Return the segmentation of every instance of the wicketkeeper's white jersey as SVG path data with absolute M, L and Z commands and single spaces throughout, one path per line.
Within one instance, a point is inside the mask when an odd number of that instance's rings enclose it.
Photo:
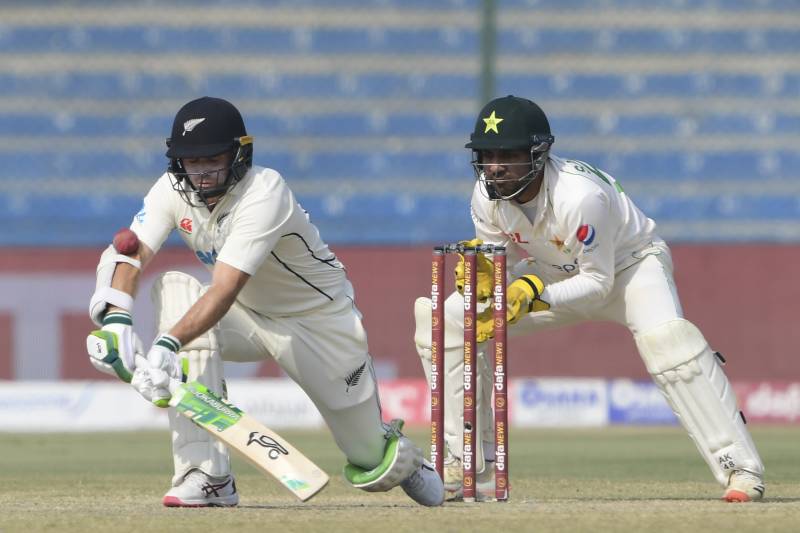
M 311 222 L 280 174 L 272 169 L 254 166 L 243 179 L 225 194 L 210 213 L 206 207 L 190 207 L 173 188 L 169 174 L 162 175 L 146 195 L 143 208 L 134 218 L 131 228 L 148 247 L 157 252 L 173 229 L 177 229 L 183 240 L 210 271 L 219 260 L 252 276 L 236 298 L 241 304 L 263 315 L 272 316 L 288 316 L 307 313 L 351 291 L 343 266 L 322 240 L 318 230 Z
M 612 176 L 584 162 L 559 158 L 551 155 L 545 167 L 544 181 L 536 198 L 523 206 L 511 201 L 493 201 L 489 199 L 480 181 L 476 182 L 471 201 L 471 212 L 477 236 L 486 242 L 507 245 L 510 265 L 521 260 L 516 273 L 524 273 L 527 261 L 530 272 L 541 276 L 547 285 L 542 298 L 552 305 L 581 305 L 601 300 L 611 291 L 616 273 L 641 259 L 639 252 L 653 246 L 665 246 L 655 232 L 655 223 L 637 208 Z M 533 223 L 528 217 L 532 212 Z

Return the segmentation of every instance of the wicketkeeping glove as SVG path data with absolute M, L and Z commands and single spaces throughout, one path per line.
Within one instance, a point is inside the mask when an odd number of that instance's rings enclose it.
M 91 364 L 100 371 L 116 377 L 126 382 L 130 382 L 135 368 L 135 357 L 144 353 L 142 344 L 139 338 L 133 331 L 131 314 L 123 311 L 107 312 L 102 321 L 102 328 L 91 332 L 87 338 L 87 350 Z
M 493 278 L 493 263 L 482 253 L 477 253 L 476 258 L 477 271 L 476 276 L 476 286 L 474 289 L 474 293 L 478 301 L 483 302 L 490 298 L 492 294 Z M 459 254 L 459 261 L 454 271 L 457 291 L 463 296 L 465 275 L 464 274 L 464 258 L 463 254 Z M 459 241 L 459 244 L 469 247 L 475 247 L 484 243 L 481 239 L 476 238 L 468 241 Z
M 507 314 L 507 324 L 515 324 L 522 315 L 532 312 L 548 310 L 550 305 L 539 298 L 544 290 L 544 284 L 541 279 L 534 275 L 525 275 L 509 285 L 506 292 Z M 476 327 L 476 342 L 483 342 L 494 337 L 494 328 L 493 307 L 489 306 L 477 316 Z
M 131 384 L 144 398 L 159 407 L 167 407 L 173 392 L 178 384 L 184 381 L 184 377 L 188 372 L 187 365 L 189 361 L 179 359 L 177 354 L 182 344 L 173 336 L 166 334 L 162 334 L 157 338 L 147 354 L 146 358 L 141 356 L 137 357 L 136 367 Z

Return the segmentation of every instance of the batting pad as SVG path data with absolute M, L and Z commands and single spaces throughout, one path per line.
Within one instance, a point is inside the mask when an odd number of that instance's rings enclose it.
M 464 330 L 463 323 L 445 313 L 445 342 L 443 371 L 445 384 L 444 419 L 445 441 L 451 454 L 461 459 L 463 455 L 463 397 L 464 383 L 463 362 Z M 494 381 L 493 368 L 486 359 L 486 346 L 480 346 L 476 352 L 477 381 L 476 396 L 477 407 L 476 411 L 475 448 L 474 458 L 477 472 L 483 471 L 486 457 L 485 448 L 489 443 L 489 459 L 493 458 L 494 429 L 492 425 L 493 417 L 491 404 Z M 416 325 L 415 342 L 429 385 L 431 378 L 431 320 L 432 316 L 430 299 L 422 297 L 415 301 L 415 319 Z
M 718 481 L 725 487 L 733 470 L 744 470 L 763 476 L 764 467 L 740 413 L 734 392 L 717 358 L 696 326 L 684 319 L 674 319 L 635 337 L 636 344 L 649 372 L 692 439 Z
M 207 432 L 188 419 L 179 415 L 174 408 L 169 408 L 169 420 L 172 433 L 173 453 L 175 474 L 173 478 L 173 485 L 179 484 L 190 469 L 198 468 L 212 476 L 224 476 L 230 473 L 229 453 L 226 447 Z M 205 291 L 199 281 L 185 273 L 172 271 L 163 274 L 156 279 L 151 291 L 151 298 L 155 307 L 158 332 L 166 332 L 176 324 Z M 213 328 L 183 347 L 178 356 L 188 360 L 188 381 L 198 381 L 220 396 L 225 398 L 223 367 L 216 332 Z

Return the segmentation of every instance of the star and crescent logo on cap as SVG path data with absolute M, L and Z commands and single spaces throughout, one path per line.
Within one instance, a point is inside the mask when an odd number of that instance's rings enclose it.
M 496 116 L 494 109 L 491 114 L 486 118 L 481 119 L 486 123 L 486 125 L 484 133 L 487 133 L 491 131 L 495 133 L 499 134 L 498 127 L 497 127 L 504 119 Z
M 203 122 L 206 118 L 199 118 L 195 119 L 191 119 L 183 123 L 184 130 L 181 136 L 185 136 L 187 132 L 191 132 L 197 125 Z

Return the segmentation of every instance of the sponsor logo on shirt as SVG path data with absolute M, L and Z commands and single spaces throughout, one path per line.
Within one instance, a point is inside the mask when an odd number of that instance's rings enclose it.
M 144 205 L 143 205 L 139 212 L 135 215 L 135 219 L 140 223 L 143 223 L 146 213 Z
M 570 274 L 578 270 L 578 261 L 576 258 L 572 264 L 554 265 L 556 264 L 549 265 L 553 268 L 560 271 L 565 272 Z
M 216 261 L 217 253 L 215 249 L 213 249 L 209 252 L 205 252 L 199 250 L 195 252 L 197 257 L 202 263 L 213 266 Z
M 564 246 L 564 241 L 557 236 L 554 236 L 549 242 L 553 244 L 558 250 L 562 250 Z
M 180 221 L 179 226 L 179 228 L 183 231 L 189 234 L 193 233 L 192 232 L 192 219 L 190 218 L 184 218 Z
M 511 237 L 512 241 L 519 244 L 524 243 L 529 243 L 529 241 L 523 240 L 523 238 L 519 232 L 515 232 L 507 236 Z
M 596 234 L 595 229 L 592 225 L 588 224 L 584 224 L 579 227 L 576 234 L 577 239 L 581 242 L 586 246 L 591 245 L 594 241 Z

